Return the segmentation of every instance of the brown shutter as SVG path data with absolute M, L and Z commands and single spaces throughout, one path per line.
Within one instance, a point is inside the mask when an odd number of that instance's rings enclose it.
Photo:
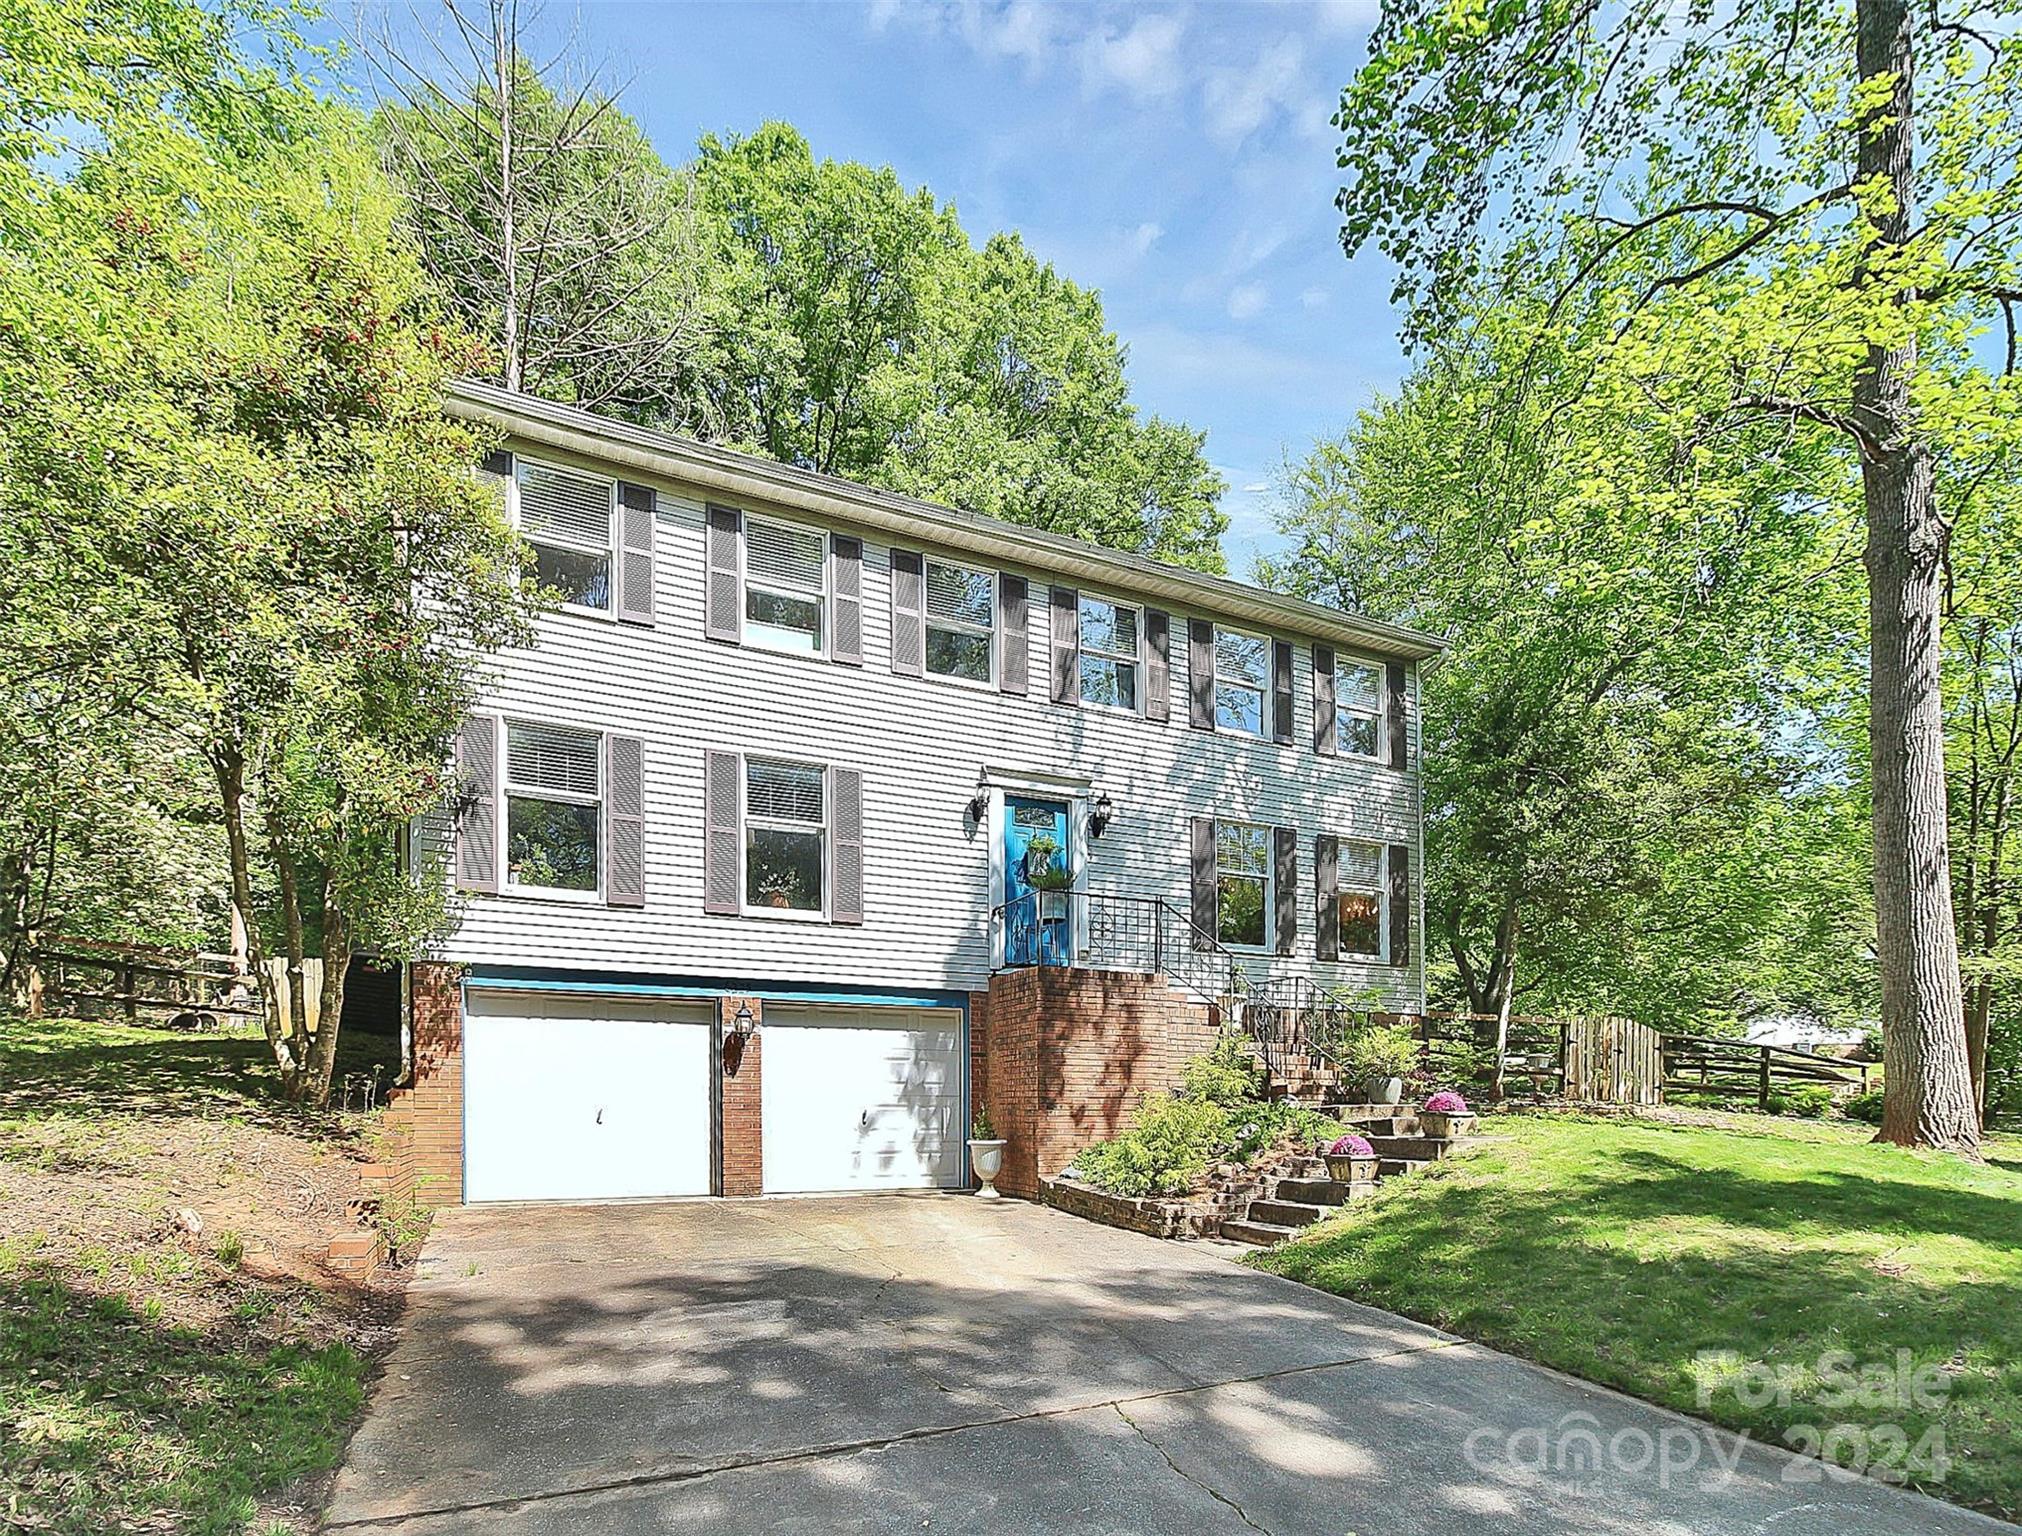
M 1322 833 L 1315 836 L 1316 930 L 1316 959 L 1332 962 L 1339 959 L 1338 854 L 1338 840 L 1335 835 Z
M 507 450 L 494 450 L 485 454 L 481 462 L 481 467 L 484 473 L 510 478 L 514 470 L 514 456 Z
M 734 914 L 740 912 L 741 864 L 738 827 L 741 791 L 741 758 L 736 752 L 709 751 L 705 753 L 705 835 L 704 910 L 709 913 Z
M 917 676 L 924 675 L 924 557 L 917 551 L 894 549 L 891 553 L 891 666 L 893 673 Z
M 862 640 L 862 587 L 863 541 L 859 538 L 837 534 L 831 537 L 834 572 L 834 616 L 832 658 L 839 663 L 861 666 L 863 661 Z
M 1027 694 L 1029 683 L 1029 586 L 1025 577 L 1003 573 L 998 579 L 1000 626 L 999 686 L 1002 693 L 1021 696 Z
M 1410 962 L 1410 941 L 1412 912 L 1410 874 L 1410 850 L 1406 844 L 1390 844 L 1388 851 L 1390 965 L 1407 966 Z
M 1214 625 L 1205 619 L 1189 619 L 1189 671 L 1190 721 L 1192 728 L 1206 730 L 1215 729 Z
M 1155 723 L 1167 723 L 1170 713 L 1170 615 L 1163 610 L 1145 609 L 1144 617 L 1146 669 L 1143 711 L 1145 720 Z
M 1288 641 L 1273 641 L 1272 646 L 1272 735 L 1275 742 L 1289 745 L 1293 740 L 1293 683 L 1294 671 L 1293 646 Z
M 1072 705 L 1079 704 L 1078 594 L 1072 589 L 1057 586 L 1050 589 L 1051 627 L 1051 695 L 1054 702 Z
M 1406 707 L 1406 668 L 1403 662 L 1390 662 L 1386 668 L 1386 715 L 1390 764 L 1392 769 L 1401 771 L 1407 766 L 1408 750 Z
M 1297 896 L 1297 833 L 1295 827 L 1273 827 L 1273 873 L 1276 937 L 1275 952 L 1282 957 L 1294 954 L 1298 925 Z
M 620 481 L 618 488 L 619 505 L 618 576 L 619 595 L 618 616 L 623 621 L 651 625 L 655 617 L 655 496 L 650 487 Z
M 498 744 L 499 724 L 497 716 L 474 713 L 467 718 L 458 732 L 456 747 L 460 808 L 456 825 L 456 874 L 459 887 L 473 892 L 494 894 L 498 889 L 498 846 L 497 831 L 499 808 Z
M 1314 751 L 1320 756 L 1335 756 L 1338 748 L 1336 695 L 1334 677 L 1334 652 L 1332 647 L 1316 644 L 1313 648 Z
M 605 890 L 607 905 L 641 907 L 645 903 L 643 829 L 644 824 L 643 743 L 639 738 L 613 735 L 606 740 L 605 829 Z
M 705 633 L 708 638 L 736 643 L 741 640 L 739 560 L 743 515 L 736 509 L 711 504 L 706 511 L 705 590 Z
M 1190 872 L 1192 924 L 1195 930 L 1194 948 L 1209 948 L 1217 931 L 1217 876 L 1216 821 L 1210 817 L 1195 817 L 1191 824 Z
M 864 845 L 861 771 L 853 768 L 830 768 L 832 860 L 830 904 L 831 923 L 855 925 L 863 923 L 864 901 Z

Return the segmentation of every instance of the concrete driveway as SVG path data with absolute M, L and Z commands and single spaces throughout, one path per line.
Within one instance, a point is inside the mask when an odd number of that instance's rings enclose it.
M 459 1210 L 441 1216 L 425 1248 L 404 1331 L 337 1483 L 328 1527 L 422 1533 L 907 1532 L 1236 1532 L 1448 1536 L 1455 1531 L 1824 1535 L 2014 1531 L 1932 1501 L 1838 1475 L 1394 1317 L 1236 1266 L 1220 1247 L 1161 1243 L 1028 1205 L 953 1195 Z

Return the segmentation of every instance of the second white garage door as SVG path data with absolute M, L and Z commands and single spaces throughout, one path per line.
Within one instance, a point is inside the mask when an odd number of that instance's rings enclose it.
M 763 1186 L 768 1193 L 955 1187 L 962 1183 L 962 1036 L 960 1011 L 939 1009 L 798 1007 L 775 1003 L 766 1007 L 762 1027 Z

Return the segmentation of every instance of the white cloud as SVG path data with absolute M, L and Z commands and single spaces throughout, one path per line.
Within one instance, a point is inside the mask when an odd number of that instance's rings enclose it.
M 1253 318 L 1264 310 L 1268 302 L 1268 291 L 1262 283 L 1248 283 L 1237 286 L 1230 292 L 1227 305 L 1229 316 L 1239 321 Z
M 1327 290 L 1317 285 L 1303 289 L 1299 296 L 1302 307 L 1308 310 L 1316 310 L 1324 307 L 1330 302 L 1330 296 Z
M 867 23 L 873 32 L 883 32 L 900 13 L 901 0 L 871 0 L 867 15 Z
M 1303 45 L 1297 37 L 1288 34 L 1267 47 L 1247 64 L 1208 70 L 1202 90 L 1205 125 L 1211 137 L 1225 148 L 1236 148 L 1281 112 L 1296 119 L 1319 89 L 1309 81 Z
M 1185 23 L 1177 16 L 1169 13 L 1144 15 L 1123 32 L 1104 29 L 1087 37 L 1082 54 L 1085 79 L 1092 93 L 1108 85 L 1116 85 L 1140 101 L 1168 95 L 1182 87 L 1186 78 L 1179 51 Z
M 1162 226 L 1155 222 L 1147 221 L 1139 225 L 1129 236 L 1127 243 L 1133 255 L 1141 257 L 1148 253 L 1165 232 Z

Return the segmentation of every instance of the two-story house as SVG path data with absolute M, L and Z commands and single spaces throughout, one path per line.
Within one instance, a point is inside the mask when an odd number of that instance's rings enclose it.
M 415 1081 L 398 1102 L 432 1200 L 579 1199 L 964 1186 L 970 1117 L 984 1108 L 1013 1142 L 1005 1184 L 1018 1193 L 1128 1114 L 1140 1090 L 1167 1081 L 1236 985 L 1303 981 L 1381 1007 L 1422 1007 L 1418 671 L 1437 641 L 1278 594 L 470 383 L 450 409 L 499 429 L 506 447 L 485 464 L 560 603 L 531 647 L 498 657 L 490 693 L 460 734 L 456 812 L 415 841 L 438 852 L 464 894 L 460 930 L 412 979 Z

